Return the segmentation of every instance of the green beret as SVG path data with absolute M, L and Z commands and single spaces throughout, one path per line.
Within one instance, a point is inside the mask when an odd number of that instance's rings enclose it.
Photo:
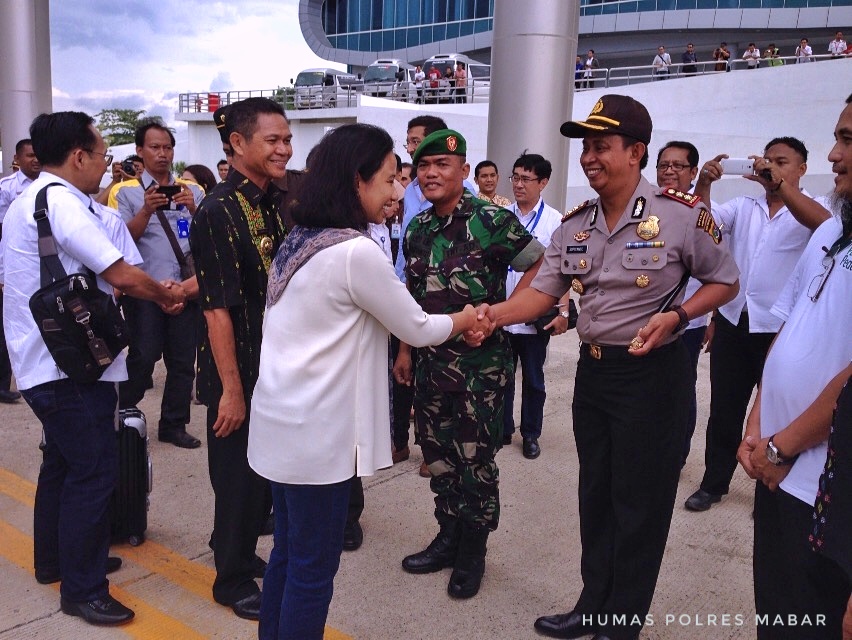
M 412 156 L 412 162 L 416 166 L 422 156 L 446 155 L 455 155 L 466 156 L 466 141 L 464 137 L 456 131 L 449 129 L 443 129 L 434 132 L 425 137 Z

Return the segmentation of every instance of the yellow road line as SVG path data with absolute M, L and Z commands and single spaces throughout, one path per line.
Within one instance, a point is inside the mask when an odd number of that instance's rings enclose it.
M 180 621 L 165 614 L 123 589 L 112 584 L 110 591 L 112 595 L 134 610 L 136 614 L 134 621 L 118 629 L 131 637 L 144 640 L 181 638 L 183 640 L 202 640 L 206 637 Z M 11 525 L 0 520 L 0 537 L 4 542 L 0 549 L 0 554 L 27 572 L 32 573 L 31 565 L 33 552 L 31 538 Z M 54 589 L 58 590 L 58 585 L 53 585 Z
M 186 590 L 213 603 L 211 589 L 215 574 L 215 570 L 203 564 L 188 559 L 149 539 L 136 548 L 127 544 L 116 546 L 122 557 L 159 575 Z M 0 492 L 28 506 L 33 506 L 36 485 L 29 481 L 5 469 L 0 468 Z M 137 611 L 137 620 L 143 613 L 147 615 L 146 610 L 157 611 L 130 594 L 122 591 L 123 596 L 118 598 Z M 353 640 L 350 636 L 330 627 L 326 627 L 324 636 L 326 640 Z M 12 560 L 24 569 L 29 571 L 32 554 L 32 542 L 23 534 L 26 539 L 27 546 L 23 555 L 25 565 Z M 9 527 L 0 520 L 0 526 Z M 113 586 L 112 591 L 118 588 Z
M 12 498 L 24 504 L 32 507 L 34 504 L 34 500 L 36 485 L 33 483 L 5 469 L 0 468 L 0 491 Z

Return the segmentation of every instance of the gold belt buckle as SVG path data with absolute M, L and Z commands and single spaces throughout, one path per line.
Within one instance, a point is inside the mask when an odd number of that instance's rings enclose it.
M 593 344 L 589 344 L 589 351 L 591 356 L 595 359 L 600 360 L 601 358 L 601 347 L 597 345 Z

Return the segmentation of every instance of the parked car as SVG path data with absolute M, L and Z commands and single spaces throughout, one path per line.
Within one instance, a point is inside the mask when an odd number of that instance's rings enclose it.
M 414 73 L 415 67 L 399 59 L 378 59 L 367 67 L 364 76 L 364 94 L 375 97 L 391 98 L 396 100 L 413 102 L 417 96 L 414 87 Z
M 465 94 L 468 102 L 488 102 L 490 87 L 490 66 L 472 59 L 465 55 L 456 53 L 436 54 L 424 62 L 423 70 L 426 75 L 425 90 L 426 102 L 449 103 L 454 102 L 457 95 L 455 91 L 455 83 L 444 79 L 445 70 L 449 67 L 455 70 L 457 63 L 461 62 L 465 64 L 467 75 L 467 84 Z M 440 73 L 439 79 L 433 69 Z
M 323 68 L 305 69 L 297 75 L 294 85 L 294 106 L 298 109 L 323 108 L 357 105 L 357 93 L 361 90 L 362 82 L 357 77 L 337 69 Z

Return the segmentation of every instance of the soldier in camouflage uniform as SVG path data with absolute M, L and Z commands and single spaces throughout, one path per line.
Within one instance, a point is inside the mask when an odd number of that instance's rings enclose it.
M 424 551 L 404 558 L 402 568 L 412 573 L 429 573 L 451 566 L 455 567 L 447 590 L 452 597 L 467 598 L 477 594 L 484 569 L 487 535 L 497 528 L 499 516 L 498 471 L 494 458 L 502 440 L 503 390 L 513 367 L 508 341 L 502 332 L 495 332 L 478 348 L 469 347 L 460 337 L 421 351 L 415 378 L 415 423 L 424 457 L 431 474 L 440 533 Z M 508 267 L 534 275 L 545 248 L 529 234 L 511 212 L 475 198 L 463 185 L 466 148 L 464 137 L 447 128 L 427 136 L 412 157 L 423 193 L 433 206 L 415 217 L 408 227 L 404 241 L 407 283 L 413 296 L 427 313 L 449 313 L 463 309 L 466 304 L 496 303 L 505 299 L 505 283 Z M 400 382 L 410 382 L 410 360 L 406 361 L 408 347 L 403 344 L 395 371 Z

